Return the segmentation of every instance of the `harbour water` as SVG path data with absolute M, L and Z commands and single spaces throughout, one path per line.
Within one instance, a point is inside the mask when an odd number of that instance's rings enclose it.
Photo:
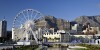
M 49 47 L 51 48 L 47 48 L 47 50 L 67 50 L 67 48 L 65 47 L 58 47 L 60 48 L 56 47 Z
M 42 50 L 67 50 L 68 47 L 64 46 L 59 46 L 61 47 L 46 47 Z

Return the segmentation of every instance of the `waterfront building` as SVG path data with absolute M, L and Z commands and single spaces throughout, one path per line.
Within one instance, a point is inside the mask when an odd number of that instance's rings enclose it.
M 70 38 L 69 40 L 70 36 L 70 34 L 63 30 L 57 30 L 57 32 L 53 32 L 49 33 L 51 32 L 45 32 L 47 33 L 43 34 L 43 37 L 46 37 L 48 40 L 48 42 L 69 42 Z
M 84 34 L 80 33 L 81 34 L 70 34 L 70 38 L 71 36 L 70 41 L 71 42 L 76 41 L 78 43 L 91 43 L 89 42 L 93 43 L 93 35 L 91 34 L 86 34 L 88 35 Z
M 100 44 L 100 34 L 95 34 L 95 38 L 96 36 L 95 40 L 95 44 Z
M 97 34 L 100 32 L 99 30 L 99 27 L 89 27 L 84 30 L 83 31 L 84 34 L 94 34 L 92 35 Z
M 72 26 L 72 30 L 76 30 L 78 33 L 82 32 L 82 25 L 80 24 L 74 24 L 74 26 Z

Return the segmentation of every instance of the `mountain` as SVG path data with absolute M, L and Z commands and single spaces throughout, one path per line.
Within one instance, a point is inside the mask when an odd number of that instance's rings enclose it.
M 98 16 L 83 16 L 76 18 L 74 22 L 81 24 L 87 25 L 86 24 L 86 23 L 90 23 L 90 27 L 91 26 L 97 27 L 96 26 L 100 27 L 100 15 L 96 15 Z
M 70 30 L 72 25 L 75 25 L 73 24 L 77 23 L 85 25 L 88 23 L 90 24 L 90 26 L 96 27 L 100 27 L 100 15 L 96 15 L 98 16 L 81 16 L 77 18 L 72 22 L 67 21 L 69 20 L 59 19 L 61 18 L 56 18 L 53 16 L 46 16 L 42 18 L 44 19 L 39 20 L 37 23 L 37 25 L 42 25 L 38 27 L 40 27 L 44 26 L 48 28 L 54 28 L 59 30 L 63 30 L 61 29 L 66 30 Z
M 65 30 L 70 30 L 70 22 L 63 19 L 57 18 L 56 18 L 53 16 L 47 16 L 43 17 L 43 19 L 38 21 L 37 24 L 38 25 L 42 25 L 38 27 L 46 26 L 48 28 L 54 28 L 60 30 L 64 29 Z
M 100 15 L 96 15 L 98 16 L 81 16 L 75 19 L 74 21 L 70 22 L 67 20 L 65 20 L 60 18 L 56 18 L 53 16 L 46 16 L 42 18 L 44 19 L 39 20 L 37 23 L 38 26 L 39 24 L 39 27 L 43 27 L 44 26 L 48 28 L 54 28 L 59 30 L 63 30 L 61 29 L 66 30 L 70 30 L 72 25 L 75 25 L 73 24 L 77 23 L 85 25 L 88 23 L 90 24 L 90 26 L 96 27 L 100 27 Z

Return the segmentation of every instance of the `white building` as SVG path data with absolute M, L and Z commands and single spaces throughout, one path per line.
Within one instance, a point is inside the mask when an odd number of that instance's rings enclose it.
M 76 25 L 72 26 L 72 30 L 80 31 L 81 33 L 82 29 L 82 25 L 80 24 L 74 24 Z
M 83 30 L 83 33 L 86 34 L 96 34 L 100 33 L 99 28 L 100 27 L 88 27 L 90 28 L 86 28 L 86 30 Z
M 77 41 L 79 44 L 79 42 L 84 43 L 94 43 L 94 38 L 93 40 L 94 36 L 91 34 L 87 34 L 87 35 L 80 33 L 82 34 L 73 34 L 69 35 L 71 36 L 71 41 L 69 42 Z
M 43 37 L 46 37 L 48 40 L 48 42 L 69 42 L 70 34 L 65 32 L 64 30 L 59 30 L 56 32 L 50 33 L 48 32 L 44 34 L 43 33 Z
M 96 39 L 95 40 L 95 44 L 100 44 L 100 34 L 95 34 Z

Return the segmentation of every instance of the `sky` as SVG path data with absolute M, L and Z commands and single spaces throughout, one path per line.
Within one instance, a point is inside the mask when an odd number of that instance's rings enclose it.
M 15 17 L 19 12 L 24 10 L 25 9 L 34 9 L 40 12 L 44 15 L 49 15 L 53 16 L 57 18 L 61 18 L 67 20 L 72 21 L 76 18 L 80 16 L 87 16 L 100 15 L 100 0 L 0 0 L 0 20 L 4 20 L 3 19 L 5 15 L 5 19 L 6 19 L 8 24 L 7 25 L 7 30 L 11 30 L 13 22 L 13 21 Z

